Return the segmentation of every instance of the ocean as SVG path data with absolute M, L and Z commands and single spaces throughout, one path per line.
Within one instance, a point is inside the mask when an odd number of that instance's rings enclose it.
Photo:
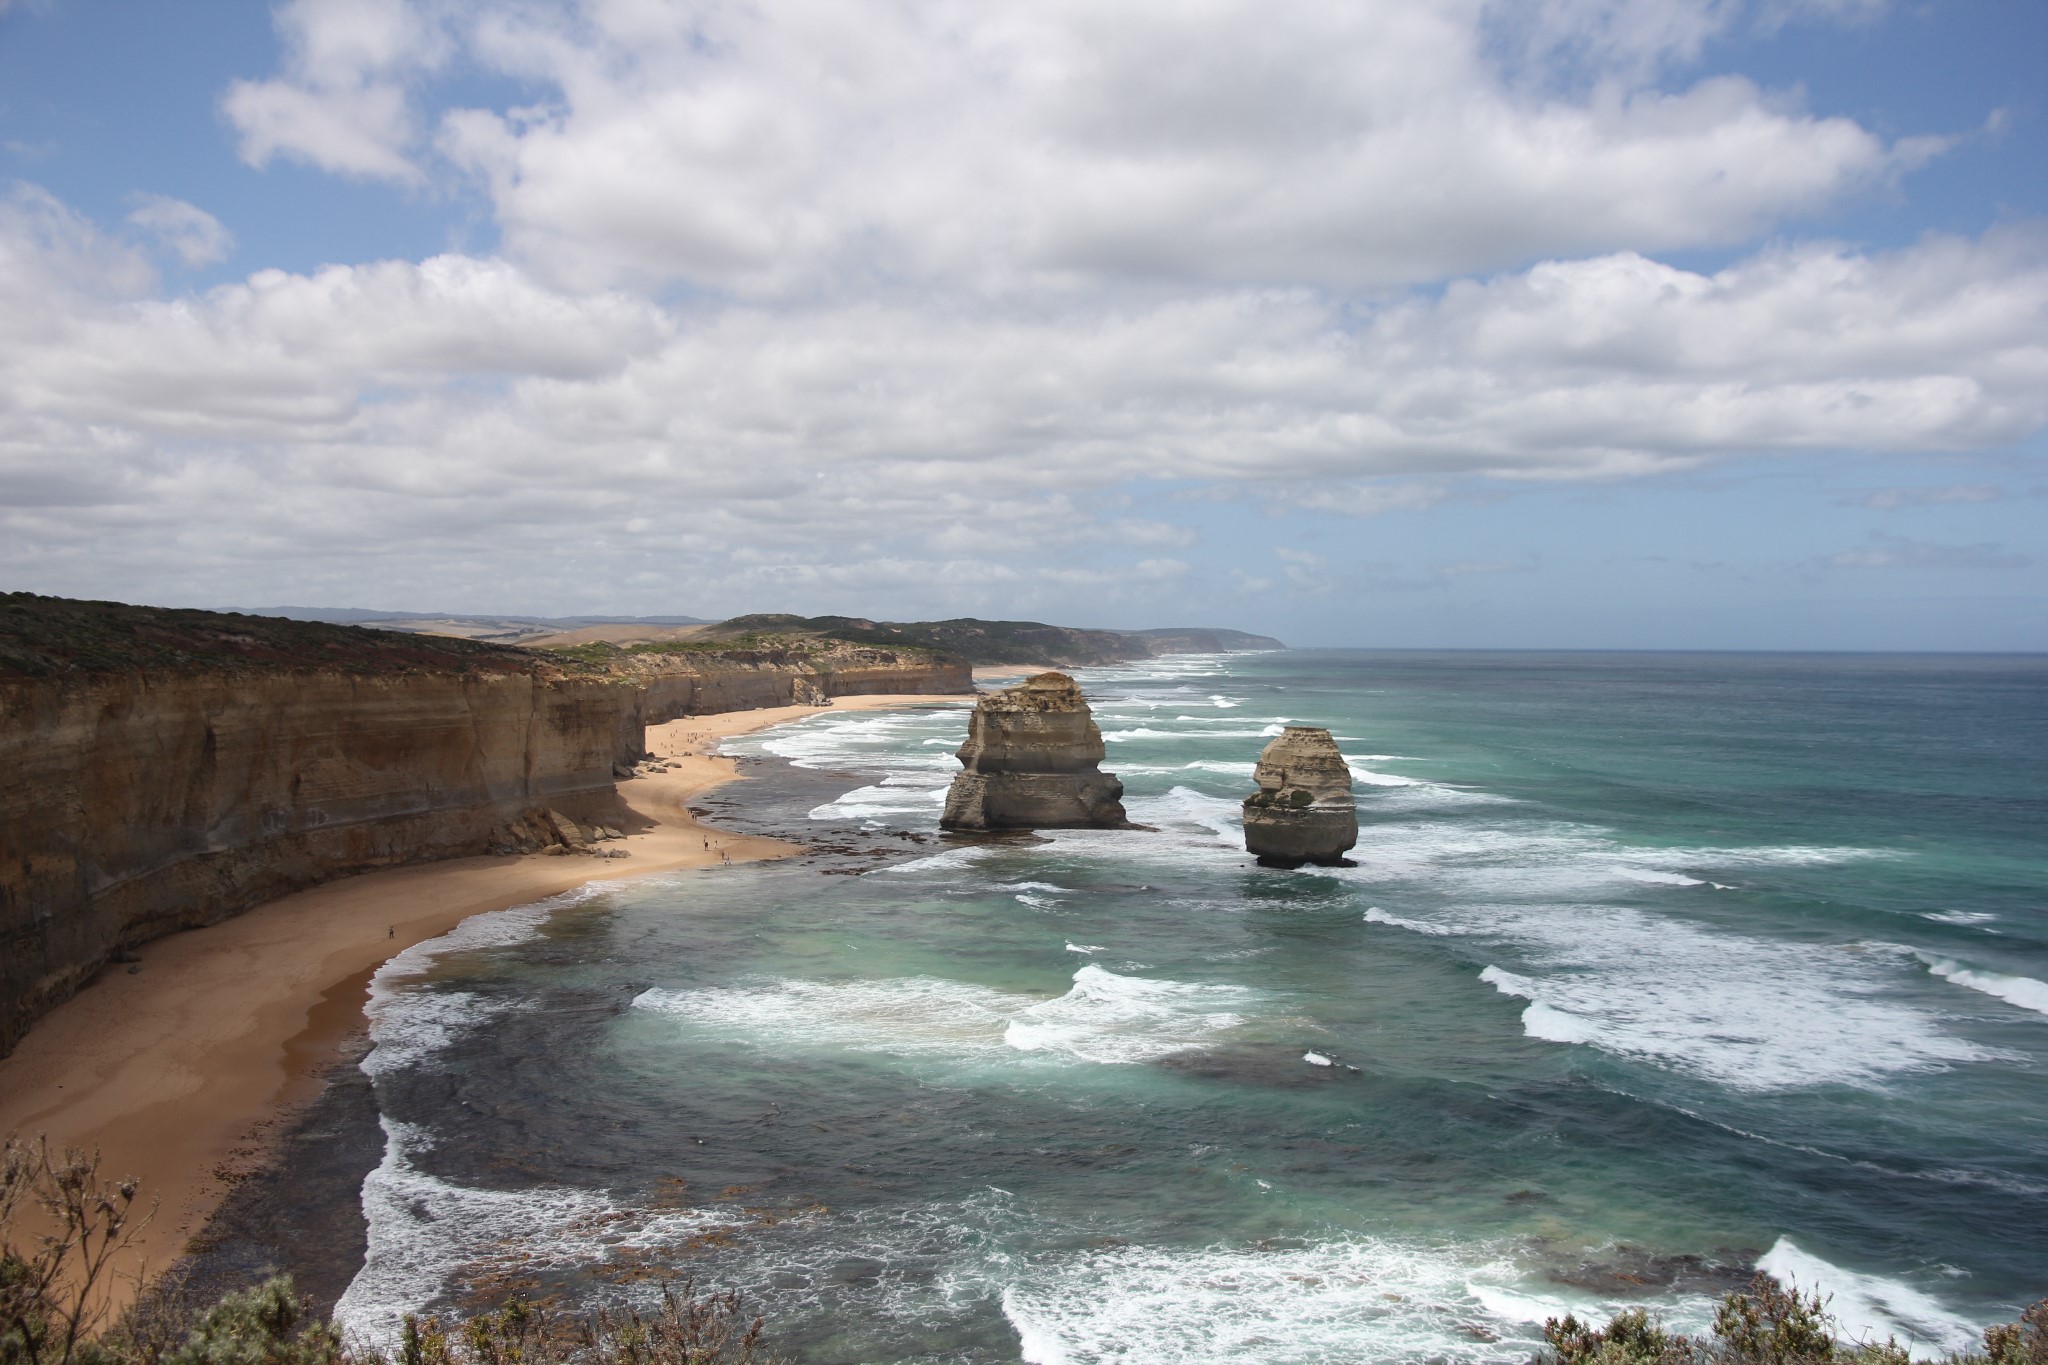
M 512 1288 L 583 1302 L 646 1298 L 664 1278 L 745 1288 L 768 1318 L 773 1346 L 799 1362 L 1315 1362 L 1528 1360 L 1546 1316 L 1641 1305 L 1688 1329 L 1760 1267 L 1825 1293 L 1847 1330 L 1909 1340 L 1927 1358 L 2048 1291 L 2048 658 L 1288 651 L 1079 670 L 1138 829 L 953 841 L 936 830 L 967 712 L 953 704 L 817 716 L 728 743 L 753 778 L 720 791 L 721 812 L 810 834 L 824 854 L 608 885 L 473 921 L 390 962 L 373 982 L 368 1058 L 386 1149 L 362 1190 L 370 1250 L 337 1312 L 351 1331 L 387 1339 L 406 1310 L 451 1311 Z M 1259 750 L 1284 722 L 1329 726 L 1354 770 L 1362 829 L 1352 869 L 1260 870 L 1243 855 L 1237 812 Z

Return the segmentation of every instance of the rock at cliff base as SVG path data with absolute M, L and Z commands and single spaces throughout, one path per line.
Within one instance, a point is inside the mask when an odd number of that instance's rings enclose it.
M 1064 673 L 1050 672 L 1035 675 L 1018 686 L 981 696 L 970 721 L 969 736 L 957 754 L 965 770 L 954 778 L 941 820 L 943 829 L 969 831 L 1045 828 L 1132 828 L 1121 803 L 1122 783 L 1098 768 L 1105 755 L 1104 741 L 1078 685 Z
M 1290 725 L 1262 753 L 1254 773 L 1260 789 L 1242 802 L 1246 847 L 1262 866 L 1292 868 L 1307 863 L 1328 866 L 1355 866 L 1342 855 L 1356 844 L 1358 831 L 1351 773 L 1328 729 Z
M 624 837 L 621 832 L 602 825 L 581 825 L 558 810 L 550 808 L 532 808 L 514 820 L 498 827 L 487 840 L 486 851 L 498 855 L 541 853 L 553 855 L 592 851 L 591 844 L 599 839 Z

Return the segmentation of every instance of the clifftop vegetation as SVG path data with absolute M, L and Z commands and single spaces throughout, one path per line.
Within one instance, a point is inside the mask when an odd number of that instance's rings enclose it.
M 1086 666 L 1119 663 L 1166 653 L 1282 647 L 1278 640 L 1227 630 L 1172 629 L 1137 632 L 1121 632 L 1057 626 L 1039 622 L 958 618 L 927 622 L 891 622 L 841 616 L 802 617 L 778 614 L 740 616 L 704 629 L 692 641 L 714 642 L 772 635 L 785 638 L 812 637 L 880 647 L 922 649 L 956 656 L 974 664 L 1038 664 Z
M 1284 647 L 1276 639 L 1227 630 L 1184 628 L 1122 632 L 971 618 L 905 623 L 842 616 L 750 615 L 691 629 L 687 638 L 582 642 L 524 647 L 429 633 L 311 620 L 0 593 L 0 680 L 137 673 L 262 675 L 313 671 L 362 675 L 650 672 L 664 659 L 810 667 L 941 662 L 945 663 L 1083 666 L 1119 663 L 1162 654 Z
M 594 668 L 630 672 L 645 671 L 666 659 L 690 661 L 821 668 L 933 662 L 962 662 L 946 652 L 914 645 L 866 646 L 827 635 L 752 631 L 723 637 L 614 643 L 600 642 L 536 647 L 540 652 Z
M 1912 1352 L 1893 1338 L 1882 1342 L 1849 1340 L 1830 1316 L 1824 1298 L 1759 1274 L 1746 1292 L 1729 1293 L 1719 1305 L 1710 1334 L 1694 1337 L 1668 1332 L 1643 1309 L 1617 1313 L 1602 1329 L 1570 1317 L 1547 1320 L 1544 1333 L 1552 1354 L 1539 1365 L 1911 1365 Z M 2027 1308 L 2019 1320 L 1984 1330 L 1982 1352 L 1949 1355 L 1945 1365 L 2048 1365 L 2048 1299 Z
M 345 1338 L 338 1328 L 308 1312 L 287 1279 L 274 1279 L 207 1304 L 189 1303 L 173 1284 L 152 1287 L 126 1315 L 112 1320 L 103 1307 L 115 1257 L 155 1211 L 140 1201 L 136 1181 L 103 1179 L 96 1155 L 8 1137 L 0 1145 L 0 1365 L 779 1365 L 763 1347 L 763 1322 L 734 1290 L 696 1295 L 689 1282 L 665 1290 L 651 1310 L 571 1315 L 518 1297 L 456 1325 L 408 1316 L 396 1357 Z M 38 1232 L 17 1241 L 17 1223 L 33 1209 L 41 1218 Z
M 524 650 L 445 637 L 401 633 L 278 618 L 7 593 L 0 595 L 0 680 L 148 672 L 162 674 L 221 672 L 255 675 L 316 671 L 365 675 L 530 673 L 549 666 L 543 657 Z

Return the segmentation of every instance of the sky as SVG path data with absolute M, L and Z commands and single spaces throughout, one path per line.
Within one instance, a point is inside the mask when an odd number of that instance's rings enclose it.
M 1373 0 L 1287 6 L 1241 0 L 209 0 L 0 0 L 0 588 L 191 607 L 334 606 L 543 615 L 841 613 L 897 619 L 974 615 L 1113 627 L 1222 624 L 1317 647 L 2048 650 L 2048 6 L 2033 0 Z

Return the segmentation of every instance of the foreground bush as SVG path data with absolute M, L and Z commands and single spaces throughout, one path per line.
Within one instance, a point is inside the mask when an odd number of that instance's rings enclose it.
M 1644 1309 L 1632 1309 L 1616 1314 L 1604 1328 L 1595 1329 L 1571 1316 L 1546 1321 L 1544 1335 L 1557 1365 L 1910 1365 L 1909 1349 L 1891 1338 L 1881 1343 L 1845 1341 L 1817 1292 L 1804 1295 L 1760 1274 L 1746 1292 L 1729 1293 L 1717 1310 L 1711 1336 L 1693 1338 L 1665 1331 Z M 1949 1365 L 2048 1365 L 2048 1299 L 2027 1309 L 2018 1322 L 1986 1328 L 1983 1353 L 1949 1356 Z
M 432 1318 L 407 1317 L 396 1359 L 345 1341 L 333 1325 L 310 1314 L 287 1279 L 276 1279 L 198 1310 L 167 1297 L 152 1298 L 147 1310 L 110 1322 L 106 1307 L 114 1258 L 148 1222 L 153 1209 L 137 1212 L 135 1182 L 102 1180 L 97 1157 L 72 1150 L 54 1154 L 42 1141 L 24 1143 L 10 1137 L 0 1144 L 0 1365 L 776 1365 L 763 1346 L 763 1320 L 747 1314 L 742 1296 L 734 1291 L 695 1295 L 690 1284 L 664 1289 L 657 1309 L 572 1315 L 518 1299 L 452 1327 Z M 39 1210 L 42 1230 L 17 1241 L 21 1214 Z
M 310 1314 L 287 1279 L 277 1279 L 200 1309 L 158 1296 L 145 1310 L 109 1324 L 105 1308 L 114 1258 L 148 1222 L 155 1209 L 136 1213 L 137 1182 L 102 1180 L 97 1156 L 6 1138 L 0 1145 L 0 1365 L 778 1365 L 763 1348 L 763 1321 L 735 1290 L 696 1295 L 689 1283 L 664 1289 L 657 1309 L 570 1314 L 520 1299 L 457 1324 L 408 1315 L 395 1358 L 346 1342 L 333 1325 Z M 1908 1365 L 1908 1350 L 1897 1343 L 1844 1343 L 1822 1300 L 1759 1275 L 1746 1292 L 1727 1295 L 1716 1314 L 1711 1336 L 1692 1338 L 1666 1331 L 1642 1309 L 1625 1310 L 1597 1329 L 1570 1316 L 1545 1322 L 1549 1365 Z M 2048 1299 L 2010 1323 L 1986 1329 L 1983 1353 L 1951 1357 L 1947 1365 L 2048 1365 Z M 31 1207 L 41 1211 L 43 1228 L 25 1242 L 16 1241 L 17 1217 Z

